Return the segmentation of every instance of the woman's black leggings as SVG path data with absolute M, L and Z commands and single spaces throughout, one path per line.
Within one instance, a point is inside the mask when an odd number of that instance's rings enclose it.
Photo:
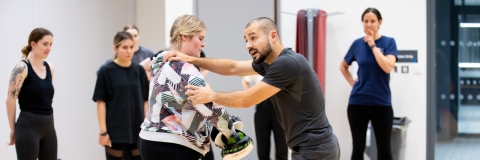
M 126 159 L 131 160 L 142 160 L 138 147 L 137 143 L 130 144 L 126 143 L 116 143 L 112 142 L 111 145 L 111 147 L 105 147 L 106 155 L 106 160 L 122 160 Z M 126 158 L 123 156 L 126 155 L 130 157 Z
M 57 160 L 57 141 L 56 132 L 54 126 L 54 120 L 53 115 L 40 115 L 28 112 L 21 112 L 17 121 L 15 125 L 15 130 L 14 134 L 15 138 L 15 144 L 17 155 L 17 159 L 20 160 L 37 160 Z
M 393 121 L 393 110 L 391 106 L 377 106 L 355 105 L 349 105 L 347 111 L 349 120 L 353 143 L 353 152 L 351 158 L 353 160 L 363 160 L 364 153 L 366 142 L 366 133 L 368 126 L 370 120 L 374 131 L 377 147 L 379 160 L 392 160 L 392 157 L 390 141 L 392 129 Z
M 146 140 L 139 138 L 138 147 L 140 151 L 141 156 L 143 160 L 156 160 L 160 159 L 165 160 L 199 160 L 203 155 L 200 153 L 194 150 L 189 148 L 182 145 L 171 143 L 157 142 Z

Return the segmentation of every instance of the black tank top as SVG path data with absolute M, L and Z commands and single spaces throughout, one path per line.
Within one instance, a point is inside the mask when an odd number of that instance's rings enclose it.
M 22 60 L 26 63 L 28 70 L 28 74 L 24 81 L 18 97 L 18 101 L 19 105 L 21 111 L 29 112 L 37 114 L 45 115 L 49 115 L 53 113 L 53 110 L 51 105 L 54 93 L 54 88 L 52 82 L 52 77 L 50 68 L 47 62 L 44 61 L 43 63 L 46 68 L 46 75 L 45 79 L 41 79 L 36 73 L 33 69 L 30 63 L 24 60 Z

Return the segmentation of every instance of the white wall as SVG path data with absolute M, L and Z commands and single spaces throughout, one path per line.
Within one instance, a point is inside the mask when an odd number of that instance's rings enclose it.
M 408 116 L 412 121 L 409 127 L 407 142 L 406 156 L 405 159 L 414 160 L 426 159 L 426 43 L 426 0 L 407 0 L 394 2 L 381 0 L 342 0 L 328 1 L 306 0 L 301 1 L 293 0 L 281 0 L 281 11 L 296 14 L 300 9 L 313 8 L 325 10 L 327 13 L 341 11 L 345 12 L 345 14 L 327 17 L 326 68 L 326 102 L 327 115 L 340 142 L 342 160 L 350 159 L 352 147 L 352 143 L 346 111 L 347 107 L 348 98 L 351 88 L 345 80 L 339 70 L 339 65 L 351 44 L 354 40 L 363 36 L 363 27 L 361 21 L 361 15 L 366 8 L 371 7 L 377 8 L 381 13 L 384 20 L 380 30 L 381 34 L 393 37 L 396 39 L 398 50 L 404 50 L 411 49 L 418 50 L 419 62 L 416 67 L 420 71 L 420 75 L 412 74 L 393 74 L 390 84 L 392 91 L 394 112 L 395 116 Z M 290 15 L 282 12 L 281 17 L 281 37 L 285 46 L 295 48 L 296 24 L 296 15 Z
M 117 31 L 120 31 L 125 24 L 133 23 L 135 19 L 134 12 L 130 6 L 128 0 L 74 0 L 69 1 L 59 0 L 51 0 L 47 1 L 35 0 L 9 1 L 0 1 L 0 47 L 2 51 L 2 60 L 0 74 L 0 91 L 4 91 L 3 102 L 7 95 L 8 80 L 10 73 L 14 66 L 21 58 L 21 48 L 26 45 L 30 32 L 37 27 L 44 27 L 48 29 L 54 34 L 52 50 L 48 58 L 55 66 L 55 96 L 53 102 L 56 129 L 58 138 L 58 157 L 65 160 L 104 159 L 104 150 L 98 143 L 98 128 L 96 112 L 96 105 L 91 99 L 96 78 L 95 73 L 100 64 L 113 55 L 113 37 Z M 0 151 L 1 159 L 16 159 L 15 147 L 6 145 L 10 132 L 6 116 L 6 109 L 0 109 Z
M 162 50 L 170 46 L 169 39 L 170 29 L 175 19 L 180 16 L 184 14 L 194 14 L 194 7 L 193 9 L 194 1 L 192 0 L 143 0 L 139 1 L 136 1 L 136 10 L 137 18 L 136 16 L 137 25 L 141 33 L 140 45 L 148 48 L 155 52 Z
M 193 0 L 165 0 L 165 9 L 164 7 L 165 13 L 165 46 L 168 47 L 170 46 L 170 39 L 169 34 L 170 36 L 170 30 L 175 19 L 180 16 L 186 14 L 193 14 L 193 4 L 194 4 Z
M 140 31 L 140 39 L 139 43 L 140 45 L 152 50 L 152 51 L 156 52 L 165 48 L 165 5 L 166 1 L 162 0 L 140 0 L 136 2 L 137 26 Z

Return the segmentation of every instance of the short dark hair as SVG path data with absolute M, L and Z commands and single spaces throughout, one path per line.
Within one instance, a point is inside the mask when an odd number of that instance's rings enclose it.
M 276 24 L 273 20 L 267 17 L 260 17 L 251 21 L 247 24 L 245 28 L 247 28 L 252 24 L 255 22 L 257 22 L 263 30 L 264 34 L 269 34 L 267 33 L 273 30 L 277 31 L 277 33 L 279 32 Z
M 371 13 L 375 14 L 378 20 L 382 20 L 382 17 L 379 11 L 380 10 L 378 10 L 375 8 L 367 8 L 363 13 L 361 19 L 363 21 L 365 14 L 370 13 Z

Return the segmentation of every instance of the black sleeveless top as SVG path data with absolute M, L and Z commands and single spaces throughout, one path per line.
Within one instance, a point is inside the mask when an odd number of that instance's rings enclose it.
M 51 115 L 53 112 L 52 106 L 51 106 L 54 93 L 54 88 L 52 82 L 52 76 L 50 68 L 47 62 L 44 61 L 43 63 L 46 68 L 46 75 L 45 79 L 41 79 L 36 73 L 33 69 L 30 63 L 24 60 L 22 60 L 26 63 L 28 70 L 28 74 L 24 81 L 18 97 L 18 101 L 19 105 L 21 111 L 44 115 Z

